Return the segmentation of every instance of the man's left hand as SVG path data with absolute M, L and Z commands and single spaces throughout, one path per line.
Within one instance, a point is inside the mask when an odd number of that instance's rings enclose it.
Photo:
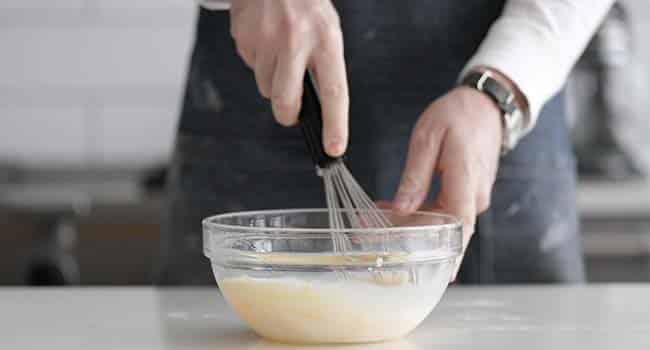
M 397 212 L 405 215 L 417 210 L 431 210 L 443 212 L 461 219 L 463 224 L 463 253 L 466 248 L 473 233 L 477 215 L 488 209 L 498 166 L 502 136 L 501 112 L 496 104 L 485 94 L 469 87 L 460 86 L 434 101 L 421 115 L 412 132 L 406 164 L 393 206 Z M 434 174 L 439 175 L 441 180 L 441 191 L 433 203 L 425 203 Z

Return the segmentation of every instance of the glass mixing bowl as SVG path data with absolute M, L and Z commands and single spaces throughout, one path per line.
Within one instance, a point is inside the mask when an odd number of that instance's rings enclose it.
M 418 212 L 409 216 L 399 216 L 388 210 L 383 211 L 394 226 L 387 228 L 349 228 L 336 230 L 329 228 L 328 209 L 292 209 L 233 213 L 213 216 L 203 220 L 204 254 L 210 259 L 216 280 L 227 302 L 242 319 L 261 336 L 272 340 L 293 343 L 344 343 L 373 342 L 399 338 L 413 330 L 433 309 L 446 289 L 457 260 L 461 253 L 461 223 L 451 216 L 428 212 Z M 350 247 L 344 252 L 335 251 L 332 241 L 333 234 L 346 239 Z

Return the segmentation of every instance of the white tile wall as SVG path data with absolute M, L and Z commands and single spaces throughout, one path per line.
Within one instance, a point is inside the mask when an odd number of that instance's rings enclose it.
M 100 27 L 81 30 L 77 28 L 41 28 L 35 29 L 27 28 L 11 29 L 0 32 L 0 45 L 4 46 L 0 74 L 3 86 L 20 87 L 50 85 L 95 87 L 122 85 L 127 86 L 149 84 L 169 86 L 178 86 L 184 69 L 188 44 L 191 40 L 189 33 L 178 28 L 158 28 L 152 27 L 112 28 Z
M 56 9 L 60 8 L 71 9 L 78 9 L 84 6 L 85 0 L 3 0 L 0 4 L 0 9 Z
M 98 137 L 96 141 L 99 146 L 95 153 L 101 157 L 101 161 L 105 163 L 125 162 L 133 164 L 140 162 L 143 154 L 149 155 L 148 160 L 153 161 L 164 161 L 165 152 L 171 144 L 174 137 L 176 123 L 168 121 L 174 121 L 178 114 L 176 109 L 167 107 L 162 104 L 159 106 L 114 106 L 103 109 L 99 114 L 97 129 Z M 128 124 L 113 122 L 116 120 L 128 120 Z M 152 143 L 152 137 L 160 141 Z
M 34 162 L 49 162 L 55 160 L 60 164 L 74 165 L 82 162 L 85 158 L 86 135 L 85 130 L 85 112 L 80 106 L 61 106 L 57 108 L 50 108 L 35 106 L 23 106 L 21 107 L 0 107 L 0 114 L 2 118 L 0 146 L 4 156 L 14 161 L 27 160 Z
M 194 0 L 2 0 L 0 4 L 0 161 L 7 159 L 34 165 L 65 164 L 82 167 L 97 166 L 143 166 L 168 158 L 173 140 L 173 133 L 177 120 L 187 61 L 193 33 L 195 6 Z
M 187 8 L 189 4 L 194 6 L 195 0 L 120 0 L 95 0 L 91 6 L 96 6 L 100 8 L 107 9 L 168 9 Z M 65 0 L 69 2 L 74 0 Z

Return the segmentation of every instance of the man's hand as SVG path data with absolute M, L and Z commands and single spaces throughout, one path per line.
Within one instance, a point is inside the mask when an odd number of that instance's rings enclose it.
M 485 94 L 469 87 L 457 87 L 435 101 L 421 115 L 412 132 L 407 161 L 393 206 L 398 213 L 407 214 L 419 209 L 440 211 L 456 216 L 463 221 L 463 252 L 474 230 L 476 216 L 489 207 L 492 188 L 495 180 L 500 151 L 502 129 L 500 111 L 495 103 Z M 441 191 L 434 203 L 424 203 L 434 174 L 439 174 L 441 179 Z
M 310 69 L 316 76 L 323 112 L 323 141 L 326 152 L 332 156 L 338 156 L 344 153 L 348 138 L 348 112 L 349 104 L 348 89 L 343 52 L 343 42 L 338 15 L 330 0 L 233 0 L 231 8 L 231 33 L 236 43 L 238 52 L 248 66 L 254 70 L 259 91 L 266 98 L 271 99 L 273 112 L 276 119 L 282 125 L 289 126 L 296 123 L 301 106 L 303 79 L 306 69 Z

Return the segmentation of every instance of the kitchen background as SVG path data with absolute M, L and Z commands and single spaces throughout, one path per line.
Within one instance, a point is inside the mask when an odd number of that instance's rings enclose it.
M 0 2 L 0 285 L 31 284 L 149 284 L 158 251 L 164 169 L 172 147 L 196 11 L 193 0 L 4 0 Z M 581 173 L 578 199 L 581 215 L 589 281 L 650 281 L 650 184 L 644 174 L 650 173 L 649 117 L 650 44 L 642 34 L 650 32 L 650 3 L 643 0 L 628 0 L 612 12 L 573 73 L 568 85 L 571 102 L 569 108 Z

